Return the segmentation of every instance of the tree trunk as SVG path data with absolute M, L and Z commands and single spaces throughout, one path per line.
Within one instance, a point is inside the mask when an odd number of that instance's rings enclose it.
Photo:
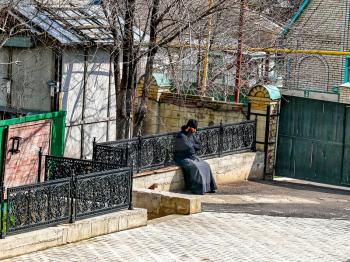
M 160 0 L 153 0 L 152 11 L 151 15 L 150 28 L 150 42 L 148 46 L 147 59 L 143 85 L 142 95 L 141 102 L 138 108 L 136 121 L 133 136 L 141 135 L 143 122 L 146 116 L 148 109 L 147 107 L 148 105 L 149 88 L 152 83 L 152 76 L 155 56 L 158 50 L 156 35 L 156 30 L 158 23 L 157 21 L 158 19 L 159 4 Z
M 117 99 L 118 102 L 117 107 L 117 123 L 118 127 L 117 134 L 117 139 L 129 138 L 129 133 L 131 121 L 130 120 L 132 108 L 133 82 L 135 70 L 135 63 L 134 40 L 133 27 L 134 23 L 135 9 L 135 0 L 126 0 L 126 9 L 124 19 L 125 20 L 123 36 L 122 41 L 122 52 L 123 50 L 122 59 L 123 57 L 122 75 L 120 91 L 119 95 Z

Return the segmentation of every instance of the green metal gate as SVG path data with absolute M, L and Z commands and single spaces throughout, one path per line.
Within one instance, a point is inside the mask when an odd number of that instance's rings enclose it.
M 282 101 L 279 132 L 278 146 L 276 168 L 276 175 L 317 182 L 338 185 L 346 185 L 350 186 L 350 108 L 343 104 L 296 97 L 291 97 L 287 96 Z

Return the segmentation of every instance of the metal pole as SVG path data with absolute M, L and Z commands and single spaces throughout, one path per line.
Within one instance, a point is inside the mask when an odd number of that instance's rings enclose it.
M 267 169 L 268 159 L 268 155 L 269 139 L 269 135 L 270 129 L 269 131 L 270 119 L 270 113 L 271 107 L 272 106 L 268 105 L 267 108 L 266 120 L 265 133 L 264 151 L 265 156 L 264 157 L 264 181 L 266 178 Z
M 251 112 L 251 102 L 248 102 L 248 109 L 247 116 L 247 120 L 250 120 Z
M 252 151 L 255 152 L 257 151 L 256 147 L 256 143 L 257 129 L 257 116 L 255 119 L 254 128 L 255 126 L 254 135 L 254 139 L 252 147 Z
M 265 63 L 264 76 L 264 82 L 265 84 L 268 83 L 269 79 L 270 63 L 270 54 L 268 53 L 266 53 Z
M 224 130 L 222 120 L 220 123 L 219 138 L 219 155 L 221 158 L 223 151 L 223 142 Z
M 70 188 L 70 216 L 69 223 L 73 223 L 75 222 L 76 208 L 75 210 L 76 202 L 74 201 L 74 197 L 75 197 L 77 193 L 76 191 L 77 183 L 75 173 L 73 172 L 71 177 Z
M 234 98 L 235 103 L 239 103 L 239 99 L 241 84 L 241 71 L 243 59 L 243 39 L 244 33 L 243 35 L 245 10 L 247 5 L 247 0 L 241 0 L 240 9 L 239 23 L 238 42 L 238 46 L 236 64 L 236 74 Z
M 139 173 L 141 169 L 141 159 L 142 143 L 142 136 L 138 136 L 138 143 L 137 158 L 137 173 Z
M 42 151 L 42 147 L 39 148 L 38 159 L 39 157 L 38 162 L 38 183 L 42 182 L 41 181 L 41 176 L 42 160 L 43 153 Z
M 0 239 L 4 239 L 6 234 L 4 224 L 4 220 L 5 204 L 4 197 L 5 187 L 1 187 L 0 194 L 1 194 L 0 197 L 0 220 L 1 218 L 0 225 Z
M 93 137 L 93 151 L 92 160 L 96 160 L 96 137 Z
M 130 182 L 129 186 L 130 184 L 129 199 L 129 205 L 128 209 L 131 210 L 133 210 L 132 194 L 133 184 L 133 169 L 131 168 L 129 172 L 129 184 Z

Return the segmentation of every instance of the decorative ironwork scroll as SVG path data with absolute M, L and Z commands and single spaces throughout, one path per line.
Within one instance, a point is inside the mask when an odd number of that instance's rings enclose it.
M 197 154 L 198 156 L 206 158 L 218 156 L 220 154 L 221 144 L 220 145 L 221 137 L 221 130 L 220 126 L 216 127 L 212 127 L 200 129 L 197 131 L 196 136 L 199 141 L 201 145 L 201 149 Z
M 4 238 L 6 234 L 13 234 L 67 222 L 73 222 L 77 219 L 115 211 L 127 208 L 132 209 L 132 168 L 124 168 L 101 172 L 97 172 L 85 175 L 77 176 L 74 175 L 70 177 L 36 184 L 17 187 L 7 189 L 7 200 L 5 201 L 2 194 L 0 198 L 1 211 L 0 214 L 1 221 L 0 226 L 0 237 Z
M 47 182 L 11 188 L 8 188 L 7 193 L 6 232 L 9 234 L 45 226 L 55 225 L 62 222 L 68 222 L 70 217 L 70 183 L 71 183 L 70 179 L 62 179 L 60 180 Z
M 74 194 L 75 202 L 75 220 L 96 214 L 108 212 L 112 210 L 116 210 L 131 207 L 132 177 L 131 169 L 124 169 L 122 170 L 111 170 L 103 172 L 95 173 L 84 176 L 76 177 L 74 184 L 75 184 L 75 196 Z
M 237 152 L 245 151 L 254 150 L 255 146 L 255 139 L 256 125 L 255 121 L 249 121 L 233 125 L 223 125 L 222 144 L 222 148 L 221 150 L 222 154 L 227 154 Z
M 127 142 L 125 145 L 121 143 L 121 147 L 114 146 L 112 147 L 108 145 L 99 144 L 95 144 L 94 146 L 93 153 L 93 160 L 96 161 L 107 163 L 115 164 L 123 166 L 127 166 L 127 153 L 128 149 L 127 146 Z
M 73 173 L 77 176 L 81 175 L 95 172 L 99 172 L 114 169 L 120 169 L 122 165 L 109 162 L 100 162 L 89 160 L 83 160 L 70 158 L 51 156 L 46 156 L 45 161 L 45 180 L 54 180 L 69 177 L 71 177 Z
M 173 157 L 173 147 L 174 143 L 175 133 L 168 134 L 164 134 L 160 135 L 143 137 L 141 141 L 140 152 L 139 150 L 140 158 L 140 163 L 139 170 L 146 170 L 152 168 L 167 166 L 174 164 Z

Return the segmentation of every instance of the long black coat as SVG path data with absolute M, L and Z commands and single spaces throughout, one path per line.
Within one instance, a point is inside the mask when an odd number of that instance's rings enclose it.
M 196 151 L 200 150 L 200 143 L 193 134 L 190 134 L 184 131 L 180 131 L 177 135 L 175 139 L 174 150 L 174 159 L 177 164 L 181 166 L 184 172 L 186 187 L 194 193 L 197 194 L 204 194 L 207 192 L 211 192 L 217 189 L 217 187 L 210 167 L 208 163 L 202 160 L 196 156 Z

